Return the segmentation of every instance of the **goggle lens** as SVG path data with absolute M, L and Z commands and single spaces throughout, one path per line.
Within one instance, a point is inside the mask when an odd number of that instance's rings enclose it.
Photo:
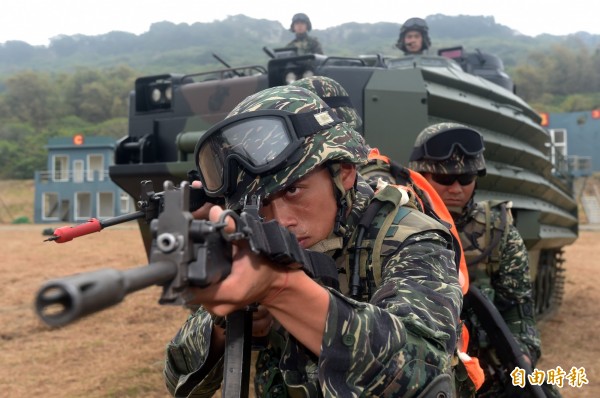
M 468 156 L 474 156 L 483 152 L 484 148 L 484 144 L 482 136 L 477 132 L 473 130 L 463 129 L 452 129 L 432 137 L 419 147 L 416 147 L 411 156 L 410 160 L 430 159 L 433 160 L 444 160 L 449 158 L 457 147 L 461 149 L 464 154 Z
M 223 151 L 220 151 L 218 146 L 213 139 L 208 139 L 198 152 L 198 168 L 202 171 L 203 181 L 203 185 L 206 190 L 210 192 L 217 192 L 223 185 L 224 181 L 223 168 L 224 160 Z
M 268 164 L 273 161 L 290 146 L 292 140 L 289 134 L 283 119 L 276 117 L 261 117 L 263 118 L 247 119 L 223 128 L 205 141 L 199 149 L 197 161 L 203 177 L 205 188 L 210 192 L 218 192 L 224 184 L 224 165 L 228 157 L 233 155 L 251 168 L 259 168 Z
M 199 175 L 207 194 L 216 196 L 223 194 L 230 188 L 228 184 L 234 184 L 233 179 L 239 175 L 240 167 L 254 175 L 274 171 L 290 162 L 297 161 L 293 155 L 306 137 L 341 123 L 341 119 L 329 108 L 296 114 L 279 110 L 270 110 L 254 111 L 251 115 L 241 114 L 225 120 L 212 127 L 199 141 L 196 147 L 196 163 Z

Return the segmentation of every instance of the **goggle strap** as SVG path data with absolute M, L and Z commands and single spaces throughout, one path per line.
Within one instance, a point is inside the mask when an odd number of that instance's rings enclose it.
M 332 110 L 328 108 L 329 109 L 317 110 L 309 112 L 288 115 L 299 138 L 305 138 L 323 130 L 328 129 L 342 122 L 342 121 Z M 323 125 L 316 120 L 315 115 L 326 112 L 332 120 L 330 123 Z
M 414 147 L 410 157 L 409 160 L 410 161 L 417 161 L 422 159 L 425 158 L 425 155 L 423 147 L 425 146 L 421 145 L 418 147 Z
M 346 107 L 353 108 L 353 105 L 349 96 L 333 96 L 329 97 L 322 98 L 322 99 L 329 107 L 333 108 Z

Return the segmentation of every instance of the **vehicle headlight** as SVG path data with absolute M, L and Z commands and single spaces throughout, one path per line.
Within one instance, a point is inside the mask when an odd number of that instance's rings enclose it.
M 289 84 L 297 80 L 297 76 L 293 71 L 292 73 L 291 71 L 286 74 L 285 79 L 286 84 Z
M 151 92 L 151 99 L 154 103 L 158 103 L 160 102 L 162 97 L 162 93 L 160 89 L 158 88 L 154 88 Z

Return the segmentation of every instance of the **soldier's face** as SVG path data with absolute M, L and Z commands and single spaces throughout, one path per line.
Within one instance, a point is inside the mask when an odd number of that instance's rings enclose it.
M 404 43 L 406 48 L 409 53 L 418 53 L 422 52 L 423 38 L 419 31 L 408 31 L 405 35 L 404 39 Z
M 337 201 L 335 197 L 334 184 L 330 173 L 324 166 L 300 179 L 286 189 L 273 195 L 269 199 L 264 201 L 260 214 L 267 220 L 276 220 L 282 225 L 295 234 L 302 248 L 308 248 L 327 238 L 333 229 L 337 210 Z M 346 190 L 351 189 L 356 178 L 356 169 L 354 165 L 342 164 L 341 171 L 342 184 Z
M 304 22 L 295 22 L 293 26 L 294 28 L 294 32 L 297 34 L 303 34 L 307 32 L 307 24 Z
M 438 193 L 447 207 L 463 208 L 468 202 L 473 194 L 475 187 L 476 179 L 465 185 L 461 185 L 458 180 L 453 181 L 450 185 L 444 185 L 437 182 L 433 179 L 431 173 L 423 173 L 423 175 Z

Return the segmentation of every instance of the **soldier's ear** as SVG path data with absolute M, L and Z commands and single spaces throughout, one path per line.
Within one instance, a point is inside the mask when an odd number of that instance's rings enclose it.
M 340 175 L 343 187 L 347 191 L 353 187 L 356 179 L 357 174 L 356 165 L 351 163 L 341 163 L 340 168 Z

